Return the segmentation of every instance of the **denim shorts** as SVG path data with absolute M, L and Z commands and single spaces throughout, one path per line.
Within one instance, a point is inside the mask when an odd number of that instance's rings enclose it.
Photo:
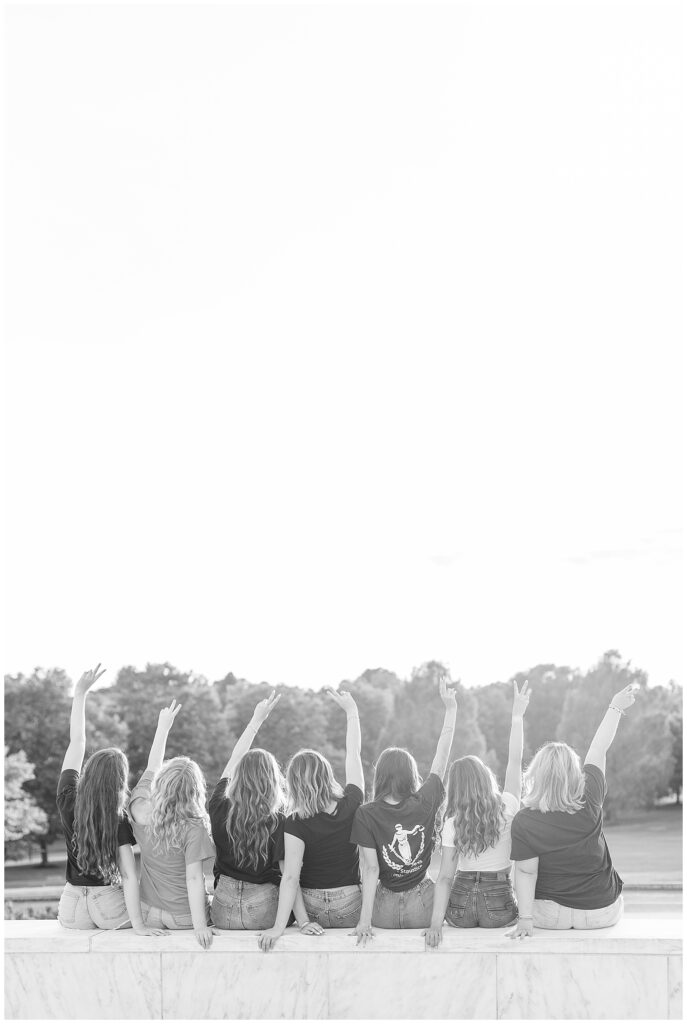
M 517 907 L 510 879 L 510 869 L 494 872 L 480 872 L 458 871 L 455 876 L 445 917 L 447 922 L 455 928 L 470 928 L 474 927 L 493 928 L 503 927 L 516 921 L 517 915 Z
M 623 898 L 620 894 L 613 903 L 606 907 L 588 910 L 571 908 L 559 904 L 554 901 L 534 899 L 532 913 L 534 926 L 538 928 L 559 930 L 566 929 L 593 929 L 611 927 L 619 921 L 623 911 Z
M 181 912 L 176 911 L 172 912 L 152 906 L 141 899 L 140 903 L 143 920 L 145 925 L 152 928 L 164 928 L 172 930 L 189 929 L 194 928 L 191 913 Z M 206 905 L 206 924 L 210 924 L 209 901 Z
M 125 902 L 123 889 L 120 884 L 101 886 L 75 886 L 67 882 L 58 903 L 58 921 L 64 927 L 70 929 L 105 929 L 130 928 L 131 924 Z
M 301 888 L 304 904 L 310 920 L 315 922 L 324 928 L 341 928 L 354 927 L 358 922 L 362 905 L 361 885 L 350 885 L 328 889 L 321 889 Z
M 398 892 L 389 890 L 378 882 L 372 914 L 372 926 L 392 929 L 405 928 L 424 928 L 430 925 L 433 905 L 434 883 L 430 878 L 426 877 L 411 889 Z
M 271 883 L 259 884 L 241 881 L 222 874 L 218 880 L 211 908 L 212 923 L 217 927 L 223 929 L 231 929 L 258 930 L 272 928 L 275 923 L 278 904 L 279 887 Z

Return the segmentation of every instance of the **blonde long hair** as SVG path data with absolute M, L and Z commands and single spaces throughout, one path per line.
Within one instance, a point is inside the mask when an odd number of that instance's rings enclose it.
M 544 813 L 555 811 L 573 813 L 583 808 L 585 783 L 580 756 L 568 745 L 560 742 L 549 742 L 539 749 L 528 766 L 523 778 L 523 805 Z
M 226 794 L 229 804 L 226 825 L 229 846 L 237 866 L 247 866 L 256 870 L 261 860 L 266 861 L 268 857 L 270 836 L 274 833 L 285 804 L 285 781 L 275 757 L 269 752 L 260 748 L 254 748 L 245 753 L 238 763 L 231 780 L 227 785 Z
M 304 749 L 294 754 L 288 763 L 286 777 L 290 812 L 297 818 L 304 819 L 309 818 L 326 809 L 332 801 L 340 799 L 343 795 L 343 789 L 336 780 L 330 763 L 319 751 Z
M 468 755 L 454 761 L 449 770 L 446 820 L 454 819 L 454 842 L 457 852 L 475 857 L 496 845 L 504 826 L 505 820 L 502 796 L 494 773 L 479 757 Z
M 185 832 L 189 822 L 200 822 L 210 835 L 209 817 L 205 809 L 206 797 L 206 787 L 204 777 L 197 763 L 187 757 L 180 756 L 171 759 L 164 764 L 153 780 L 151 809 L 149 823 L 155 845 L 167 850 L 182 848 Z

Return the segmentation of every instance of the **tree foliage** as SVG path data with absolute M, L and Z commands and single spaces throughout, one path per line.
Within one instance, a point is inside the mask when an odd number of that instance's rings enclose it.
M 29 835 L 45 833 L 47 825 L 47 816 L 24 787 L 25 782 L 34 779 L 34 767 L 28 760 L 23 749 L 11 754 L 5 745 L 4 839 L 6 843 L 17 841 Z
M 531 699 L 525 722 L 525 763 L 545 741 L 562 739 L 584 754 L 613 694 L 632 681 L 640 684 L 637 702 L 622 720 L 607 759 L 608 809 L 649 805 L 656 797 L 682 789 L 682 691 L 677 685 L 648 687 L 645 674 L 622 662 L 617 652 L 607 652 L 588 673 L 543 663 L 506 681 L 470 689 L 457 682 L 458 714 L 451 759 L 473 753 L 487 760 L 503 784 L 507 759 L 513 681 L 530 680 Z M 198 761 L 212 789 L 257 703 L 273 689 L 266 682 L 254 684 L 229 672 L 214 683 L 164 662 L 139 670 L 129 666 L 120 669 L 113 684 L 91 692 L 87 706 L 87 755 L 103 746 L 119 746 L 128 754 L 132 785 L 145 768 L 160 708 L 175 698 L 184 706 L 168 739 L 167 757 L 184 754 Z M 5 677 L 5 739 L 11 756 L 23 751 L 35 774 L 22 782 L 23 790 L 45 814 L 43 844 L 60 833 L 54 798 L 62 760 L 68 744 L 72 685 L 62 669 L 36 670 L 31 674 Z M 441 729 L 444 710 L 433 678 L 440 663 L 426 662 L 415 669 L 407 680 L 379 667 L 340 685 L 354 694 L 361 716 L 363 765 L 369 792 L 375 759 L 385 746 L 405 746 L 416 756 L 422 776 L 428 773 Z M 259 733 L 257 743 L 273 753 L 282 766 L 303 746 L 318 749 L 330 759 L 340 782 L 344 781 L 346 717 L 325 692 L 279 685 L 282 699 Z

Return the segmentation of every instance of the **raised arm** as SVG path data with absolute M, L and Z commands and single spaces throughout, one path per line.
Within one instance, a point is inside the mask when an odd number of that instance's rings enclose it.
M 62 771 L 73 770 L 80 772 L 83 764 L 86 744 L 85 721 L 85 705 L 86 695 L 94 684 L 106 670 L 100 668 L 100 662 L 95 669 L 85 671 L 76 684 L 73 698 L 70 721 L 70 741 L 62 765 Z
M 630 684 L 615 694 L 592 740 L 585 759 L 585 765 L 589 764 L 598 767 L 605 775 L 606 754 L 615 736 L 621 715 L 635 702 L 635 693 L 638 688 L 638 684 Z
M 364 775 L 361 757 L 361 731 L 358 710 L 353 696 L 348 692 L 338 692 L 328 687 L 326 691 L 346 713 L 347 719 L 345 772 L 346 776 L 346 785 L 355 785 L 364 793 Z
M 177 715 L 181 709 L 182 705 L 177 705 L 174 698 L 171 705 L 162 709 L 159 714 L 158 724 L 150 751 L 146 770 L 156 772 L 161 768 L 165 753 L 167 738 Z
M 530 695 L 528 691 L 529 684 L 526 680 L 518 692 L 517 682 L 513 681 L 513 699 L 512 716 L 509 746 L 509 757 L 506 772 L 504 790 L 512 794 L 520 802 L 522 785 L 523 728 L 523 718 L 528 706 Z
M 242 757 L 250 748 L 260 727 L 267 718 L 282 696 L 276 695 L 274 690 L 269 697 L 261 701 L 256 705 L 251 720 L 237 741 L 222 774 L 221 778 L 231 779 L 234 771 Z
M 168 735 L 174 721 L 181 708 L 174 698 L 170 706 L 163 708 L 159 713 L 158 724 L 149 755 L 146 772 L 158 772 L 163 762 Z M 145 772 L 132 792 L 129 802 L 128 811 L 132 819 L 139 824 L 145 824 L 150 810 L 151 779 L 145 779 Z
M 433 773 L 443 779 L 447 765 L 454 733 L 457 709 L 456 692 L 447 682 L 447 674 L 443 671 L 439 677 L 440 695 L 445 707 L 445 715 L 434 758 L 429 773 Z

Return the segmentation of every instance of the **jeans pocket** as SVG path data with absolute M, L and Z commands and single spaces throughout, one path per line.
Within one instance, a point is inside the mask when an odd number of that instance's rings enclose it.
M 329 916 L 332 923 L 331 927 L 353 927 L 358 921 L 362 904 L 362 896 L 360 891 L 350 894 L 330 907 L 330 912 Z
M 58 921 L 63 927 L 70 928 L 74 928 L 76 920 L 76 912 L 79 899 L 81 898 L 79 894 L 65 888 L 62 893 L 59 901 L 58 910 Z
M 447 912 L 450 911 L 451 915 L 457 918 L 461 918 L 465 915 L 470 896 L 470 889 L 466 886 L 459 882 L 455 882 L 451 890 Z
M 503 884 L 484 889 L 482 894 L 487 913 L 490 919 L 504 925 L 508 924 L 515 918 L 516 910 L 514 896 L 511 886 L 507 884 Z
M 535 927 L 546 929 L 556 929 L 558 928 L 561 911 L 561 907 L 556 902 L 549 900 L 535 899 L 533 903 L 533 923 Z
M 113 884 L 90 891 L 89 898 L 93 907 L 93 911 L 101 918 L 105 927 L 112 925 L 116 922 L 122 922 L 128 920 L 128 915 L 122 886 L 118 884 Z

